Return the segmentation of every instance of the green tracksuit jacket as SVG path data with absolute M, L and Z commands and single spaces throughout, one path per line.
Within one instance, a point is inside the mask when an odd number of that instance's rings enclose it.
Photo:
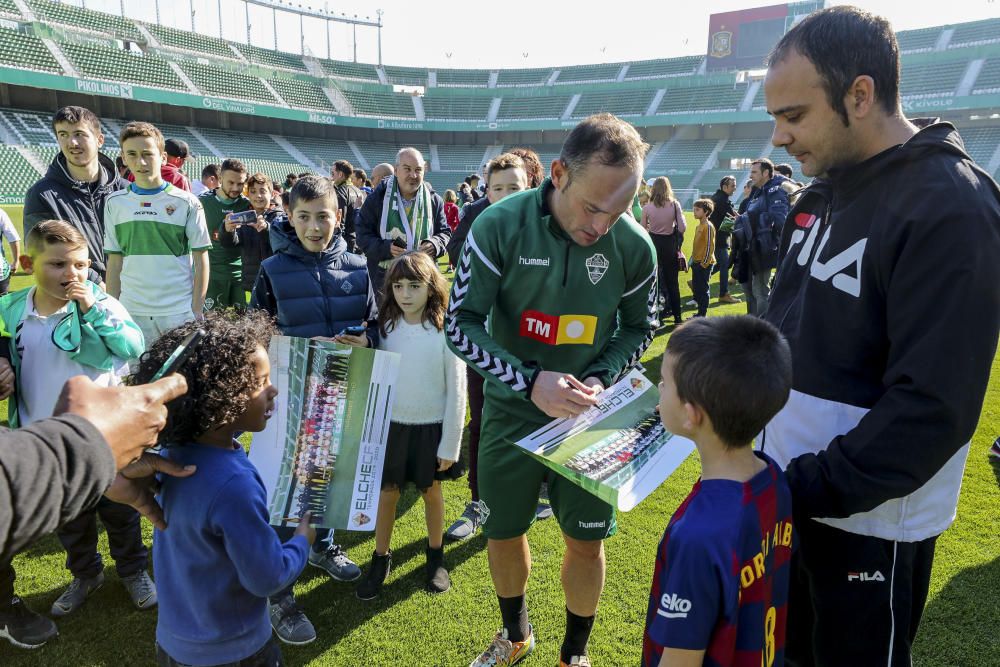
M 526 396 L 538 369 L 569 373 L 582 380 L 594 375 L 607 387 L 635 365 L 654 338 L 656 313 L 655 253 L 649 236 L 628 214 L 623 214 L 606 235 L 587 248 L 574 243 L 549 213 L 545 196 L 552 186 L 548 178 L 539 188 L 512 195 L 484 210 L 472 227 L 460 257 L 451 293 L 446 328 L 450 348 L 486 378 L 485 398 L 496 409 L 535 424 L 549 420 Z
M 225 230 L 224 221 L 227 214 L 245 211 L 252 208 L 251 201 L 242 195 L 230 203 L 226 203 L 216 196 L 216 190 L 203 193 L 199 198 L 204 209 L 206 222 L 213 247 L 209 250 L 210 278 L 220 278 L 224 276 L 229 279 L 240 280 L 242 272 L 241 249 L 236 245 L 233 234 Z

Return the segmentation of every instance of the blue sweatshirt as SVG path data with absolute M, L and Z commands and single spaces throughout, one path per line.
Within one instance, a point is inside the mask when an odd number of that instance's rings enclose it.
M 238 443 L 231 450 L 195 444 L 164 448 L 167 456 L 183 465 L 196 464 L 197 472 L 186 479 L 163 476 L 160 500 L 169 528 L 165 531 L 155 530 L 153 551 L 159 606 L 156 640 L 174 660 L 191 665 L 214 665 L 242 660 L 257 652 L 271 636 L 266 597 L 282 590 L 295 580 L 305 566 L 309 542 L 300 535 L 282 544 L 269 522 L 264 483 Z

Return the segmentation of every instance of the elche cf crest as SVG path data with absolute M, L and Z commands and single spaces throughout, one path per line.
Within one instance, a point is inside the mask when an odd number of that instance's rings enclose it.
M 597 253 L 586 260 L 585 264 L 587 268 L 590 281 L 595 285 L 603 278 L 609 266 L 609 262 L 603 254 Z

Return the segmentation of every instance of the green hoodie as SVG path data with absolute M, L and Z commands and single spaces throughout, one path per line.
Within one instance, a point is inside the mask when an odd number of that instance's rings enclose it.
M 587 248 L 574 243 L 549 212 L 546 197 L 553 186 L 548 178 L 539 188 L 509 196 L 486 209 L 474 223 L 462 252 L 452 288 L 447 319 L 448 342 L 451 349 L 487 379 L 484 394 L 491 404 L 511 415 L 536 424 L 549 420 L 528 398 L 529 389 L 539 369 L 573 374 L 581 380 L 594 376 L 607 387 L 636 364 L 653 339 L 656 323 L 655 251 L 647 234 L 628 214 L 623 214 L 606 235 Z
M 218 276 L 224 274 L 240 281 L 242 273 L 241 250 L 235 243 L 234 234 L 226 231 L 224 227 L 224 220 L 227 214 L 246 211 L 252 208 L 250 200 L 242 195 L 232 200 L 224 199 L 217 195 L 217 189 L 202 194 L 199 199 L 204 209 L 206 222 L 213 247 L 208 251 L 211 275 Z
M 68 302 L 67 313 L 55 327 L 52 337 L 55 352 L 63 351 L 77 363 L 106 371 L 114 370 L 116 363 L 138 358 L 146 348 L 143 334 L 122 305 L 92 282 L 86 282 L 97 301 L 82 317 L 75 301 Z M 24 318 L 28 295 L 35 287 L 29 287 L 0 297 L 0 321 L 2 337 L 10 338 Z M 10 360 L 19 390 L 23 379 L 20 372 L 20 358 L 16 344 L 10 344 Z M 17 400 L 8 401 L 9 424 L 12 429 L 18 427 Z

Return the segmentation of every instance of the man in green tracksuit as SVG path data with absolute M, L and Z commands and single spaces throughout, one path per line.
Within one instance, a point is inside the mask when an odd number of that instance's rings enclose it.
M 479 470 L 482 525 L 488 540 L 489 563 L 503 618 L 503 628 L 486 651 L 471 666 L 512 665 L 531 652 L 535 638 L 528 622 L 524 596 L 531 563 L 526 534 L 534 518 L 538 491 L 547 469 L 512 444 L 553 418 L 577 415 L 596 403 L 596 395 L 635 365 L 652 340 L 656 324 L 655 254 L 650 239 L 628 213 L 641 178 L 646 145 L 632 126 L 606 113 L 586 119 L 572 131 L 541 187 L 512 195 L 483 212 L 470 231 L 457 268 L 449 306 L 447 333 L 450 347 L 486 378 Z M 550 484 L 550 501 L 567 543 L 562 572 L 568 621 L 561 651 L 563 665 L 589 665 L 586 648 L 604 581 L 603 539 L 616 532 L 614 508 L 558 475 Z
M 199 198 L 204 210 L 212 246 L 209 252 L 209 279 L 205 304 L 207 310 L 230 307 L 245 308 L 246 298 L 242 283 L 242 271 L 241 250 L 235 243 L 235 227 L 226 221 L 229 214 L 252 210 L 251 201 L 242 194 L 248 177 L 247 167 L 238 159 L 227 159 L 222 162 L 218 188 L 203 193 Z

